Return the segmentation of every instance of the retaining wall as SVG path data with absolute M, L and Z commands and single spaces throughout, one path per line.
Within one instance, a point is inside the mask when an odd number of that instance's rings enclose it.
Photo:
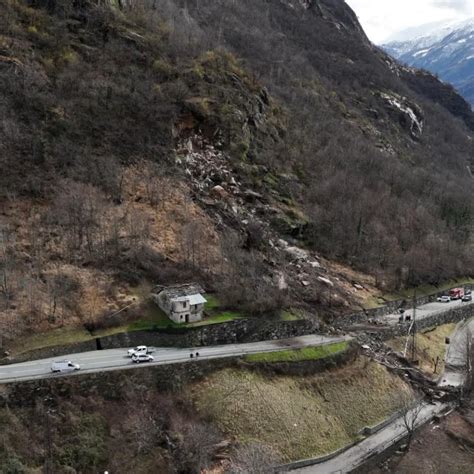
M 49 396 L 54 399 L 69 398 L 72 394 L 86 397 L 97 394 L 109 401 L 119 399 L 128 392 L 128 388 L 132 386 L 147 387 L 161 391 L 168 391 L 179 392 L 188 384 L 198 381 L 213 372 L 230 367 L 249 370 L 260 370 L 259 364 L 249 363 L 241 356 L 220 359 L 212 359 L 190 360 L 173 364 L 137 367 L 131 363 L 128 367 L 118 370 L 94 373 L 76 373 L 70 376 L 49 377 L 41 380 L 22 381 L 14 382 L 4 385 L 0 391 L 0 406 L 33 406 L 38 399 L 44 399 Z M 324 359 L 303 361 L 295 363 L 288 363 L 280 368 L 285 375 L 296 375 L 300 373 L 313 374 L 320 372 L 333 365 L 348 362 L 357 355 L 357 348 L 355 344 L 343 353 L 331 355 Z
M 180 392 L 186 384 L 196 381 L 217 370 L 237 365 L 238 361 L 234 358 L 203 360 L 197 362 L 191 361 L 169 365 L 148 366 L 114 371 L 86 374 L 77 373 L 71 376 L 52 377 L 44 379 L 11 383 L 3 386 L 0 392 L 0 406 L 12 406 L 17 407 L 34 406 L 38 400 L 49 398 L 59 403 L 61 399 L 69 399 L 72 395 L 88 397 L 96 395 L 102 397 L 106 400 L 122 400 L 130 391 L 130 387 L 141 387 L 146 390 L 170 391 Z
M 420 319 L 416 319 L 416 332 L 419 332 L 445 324 L 457 323 L 465 319 L 469 319 L 474 317 L 474 305 L 469 305 L 465 306 L 461 306 Z M 386 327 L 375 326 L 371 336 L 380 340 L 384 341 L 395 337 L 407 335 L 411 324 L 410 322 Z
M 355 360 L 360 353 L 360 346 L 352 340 L 344 351 L 319 359 L 295 362 L 249 362 L 245 361 L 245 367 L 258 371 L 270 376 L 275 375 L 305 376 L 323 372 L 337 367 L 341 367 Z
M 140 331 L 113 335 L 94 339 L 81 343 L 44 348 L 27 352 L 1 360 L 0 364 L 12 363 L 66 355 L 81 352 L 93 351 L 99 349 L 111 349 L 144 345 L 160 347 L 195 347 L 236 343 L 256 342 L 266 340 L 286 339 L 314 333 L 320 328 L 317 321 L 306 320 L 288 321 L 280 321 L 249 319 L 193 328 L 172 330 Z
M 319 329 L 319 323 L 308 320 L 286 321 L 279 321 L 248 319 L 213 325 L 199 327 L 176 332 L 167 330 L 157 331 L 141 331 L 114 335 L 100 338 L 102 348 L 107 349 L 134 346 L 140 344 L 163 347 L 192 347 L 254 342 L 265 340 L 285 339 L 313 333 Z
M 381 307 L 369 309 L 348 315 L 342 318 L 338 325 L 350 325 L 355 323 L 366 322 L 370 319 L 391 314 L 397 312 L 399 308 L 412 309 L 413 307 L 413 299 L 407 298 L 409 299 L 401 299 L 394 301 L 387 302 Z M 446 294 L 449 290 L 442 291 L 429 295 L 416 298 L 416 305 L 419 306 L 436 301 L 437 297 L 442 294 Z M 472 289 L 473 285 L 469 284 L 461 285 L 462 287 Z

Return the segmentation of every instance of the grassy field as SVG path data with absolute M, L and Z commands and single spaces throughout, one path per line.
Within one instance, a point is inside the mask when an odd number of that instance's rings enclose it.
M 141 331 L 173 329 L 179 328 L 188 329 L 229 322 L 240 319 L 245 319 L 244 315 L 236 311 L 224 310 L 219 300 L 213 294 L 206 294 L 205 316 L 203 320 L 195 323 L 177 324 L 170 320 L 154 302 L 145 300 L 149 297 L 150 287 L 143 285 L 138 287 L 133 295 L 140 301 L 147 301 L 142 304 L 142 316 L 137 319 L 107 328 L 95 330 L 92 334 L 82 328 L 60 328 L 48 332 L 29 335 L 16 342 L 15 347 L 11 347 L 10 351 L 16 354 L 38 349 L 60 345 L 66 345 L 90 340 L 96 337 L 104 337 L 121 333 Z M 295 321 L 304 317 L 296 310 L 282 311 L 280 318 L 283 321 Z
M 255 354 L 245 356 L 245 360 L 249 362 L 262 362 L 266 363 L 287 362 L 294 362 L 320 359 L 345 351 L 350 343 L 346 341 L 344 342 L 317 347 L 308 347 L 300 349 L 290 350 L 275 352 Z
M 435 375 L 434 370 L 437 358 L 439 362 L 437 366 L 436 374 L 440 374 L 444 369 L 444 358 L 447 347 L 445 343 L 445 338 L 450 336 L 453 332 L 456 326 L 455 324 L 447 324 L 426 332 L 417 333 L 415 337 L 416 359 L 419 360 L 421 370 L 430 375 Z M 397 351 L 403 353 L 405 349 L 407 337 L 400 337 L 387 342 L 388 346 Z M 409 342 L 407 354 L 410 354 L 411 348 L 411 343 Z
M 9 350 L 14 354 L 19 354 L 30 351 L 58 345 L 72 344 L 87 341 L 93 339 L 90 333 L 84 329 L 78 328 L 61 328 L 49 331 L 45 333 L 39 333 L 22 337 L 16 341 L 15 347 Z
M 381 366 L 364 358 L 360 358 L 353 364 L 317 375 L 303 377 L 278 376 L 268 377 L 257 372 L 233 369 L 222 370 L 212 375 L 202 382 L 193 386 L 192 393 L 200 414 L 211 419 L 225 432 L 243 442 L 257 441 L 272 447 L 287 461 L 313 457 L 331 452 L 358 438 L 360 429 L 374 425 L 388 417 L 399 408 L 400 393 L 410 391 L 404 382 Z
M 238 312 L 221 310 L 219 301 L 211 295 L 206 295 L 207 302 L 205 308 L 205 317 L 203 321 L 185 324 L 178 324 L 171 321 L 155 303 L 151 301 L 147 302 L 143 307 L 143 316 L 136 320 L 111 327 L 97 330 L 91 334 L 85 328 L 61 328 L 42 333 L 33 334 L 24 337 L 17 341 L 14 347 L 10 348 L 11 352 L 16 354 L 48 347 L 71 344 L 90 340 L 96 337 L 104 337 L 116 334 L 130 332 L 178 328 L 191 329 L 189 328 L 225 323 L 245 317 Z M 143 296 L 137 293 L 138 298 Z
M 154 302 L 149 302 L 144 309 L 143 317 L 135 321 L 103 331 L 98 331 L 96 334 L 100 336 L 123 332 L 130 332 L 148 330 L 155 330 L 171 328 L 190 328 L 222 323 L 232 321 L 244 317 L 237 312 L 227 311 L 220 311 L 216 309 L 209 311 L 206 303 L 206 316 L 202 321 L 193 323 L 182 324 L 178 324 L 170 320 L 160 308 Z

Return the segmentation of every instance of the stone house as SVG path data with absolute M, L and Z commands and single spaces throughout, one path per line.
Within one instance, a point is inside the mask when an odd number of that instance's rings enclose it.
M 192 284 L 169 287 L 157 287 L 152 295 L 155 302 L 174 323 L 182 323 L 197 322 L 203 319 L 204 306 L 207 301 L 201 294 L 205 292 L 199 285 Z

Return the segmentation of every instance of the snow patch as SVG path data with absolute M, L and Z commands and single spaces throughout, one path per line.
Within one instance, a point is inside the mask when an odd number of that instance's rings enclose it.
M 413 54 L 414 57 L 422 56 L 423 57 L 427 55 L 427 54 L 431 49 L 432 48 L 428 48 L 419 51 Z

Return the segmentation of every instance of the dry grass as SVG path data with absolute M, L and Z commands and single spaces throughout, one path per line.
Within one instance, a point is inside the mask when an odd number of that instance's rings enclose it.
M 435 328 L 426 332 L 418 333 L 415 340 L 416 346 L 416 359 L 419 361 L 421 370 L 430 375 L 435 375 L 434 370 L 436 363 L 437 358 L 438 360 L 436 374 L 442 373 L 444 369 L 444 360 L 447 347 L 444 339 L 449 336 L 455 331 L 456 324 L 447 324 Z M 389 341 L 388 340 L 387 345 L 398 352 L 404 353 L 407 337 L 400 337 Z M 411 352 L 411 342 L 408 343 L 408 356 Z
M 323 266 L 329 270 L 330 274 L 338 277 L 337 286 L 341 288 L 345 293 L 350 295 L 358 304 L 354 305 L 354 309 L 358 310 L 362 307 L 367 308 L 371 306 L 368 302 L 375 299 L 380 292 L 375 285 L 375 277 L 360 272 L 340 263 L 324 260 L 322 261 Z M 358 287 L 354 286 L 354 284 L 360 285 Z
M 14 300 L 9 308 L 0 306 L 0 331 L 7 338 L 15 339 L 33 331 L 42 333 L 62 328 L 77 328 L 86 323 L 99 322 L 105 316 L 110 315 L 129 304 L 133 296 L 131 288 L 126 283 L 117 284 L 112 267 L 87 265 L 80 261 L 76 263 L 66 262 L 64 245 L 58 237 L 48 238 L 39 253 L 37 247 L 38 237 L 45 231 L 42 217 L 47 211 L 48 203 L 17 199 L 1 203 L 0 225 L 15 231 L 14 249 L 18 257 L 13 274 L 9 276 L 14 285 Z M 140 216 L 141 222 L 149 228 L 149 235 L 145 236 L 147 245 L 172 261 L 181 262 L 188 257 L 190 240 L 196 238 L 195 253 L 201 268 L 212 271 L 221 260 L 219 239 L 211 219 L 189 197 L 189 190 L 181 183 L 175 183 L 168 179 L 156 180 L 155 184 L 162 199 L 154 206 L 148 201 L 139 170 L 131 166 L 126 172 L 123 192 L 125 200 L 120 207 L 108 206 L 101 216 L 101 225 L 110 226 L 114 217 Z M 69 307 L 57 303 L 55 317 L 51 319 L 52 298 L 46 279 L 55 275 L 67 275 L 80 284 L 80 292 L 68 295 Z M 40 270 L 31 263 L 41 260 Z M 141 303 L 148 295 L 137 299 Z M 194 229 L 187 229 L 191 221 Z M 129 231 L 123 228 L 121 232 Z
M 225 432 L 244 442 L 256 441 L 269 445 L 281 454 L 282 458 L 289 461 L 321 455 L 335 450 L 356 439 L 360 430 L 369 425 L 375 425 L 397 410 L 396 394 L 410 390 L 399 378 L 391 374 L 384 368 L 363 357 L 351 365 L 319 375 L 304 377 L 281 376 L 270 378 L 256 372 L 229 369 L 213 374 L 205 381 L 194 386 L 193 393 L 200 413 L 211 418 Z
M 195 227 L 193 231 L 200 260 L 210 269 L 221 261 L 220 244 L 219 237 L 209 216 L 196 204 L 190 199 L 190 190 L 184 184 L 165 178 L 155 179 L 158 193 L 161 198 L 155 206 L 150 205 L 146 200 L 147 192 L 143 179 L 143 175 L 147 175 L 147 163 L 140 163 L 126 170 L 124 185 L 126 196 L 126 205 L 131 213 L 139 212 L 146 217 L 150 226 L 152 246 L 162 254 L 174 261 L 183 261 L 186 255 L 186 235 L 190 233 L 188 227 L 191 222 Z
M 14 346 L 9 349 L 14 356 L 25 352 L 61 345 L 72 344 L 87 341 L 93 339 L 90 333 L 84 329 L 80 328 L 62 328 L 51 330 L 45 333 L 38 333 L 22 337 L 16 340 Z

